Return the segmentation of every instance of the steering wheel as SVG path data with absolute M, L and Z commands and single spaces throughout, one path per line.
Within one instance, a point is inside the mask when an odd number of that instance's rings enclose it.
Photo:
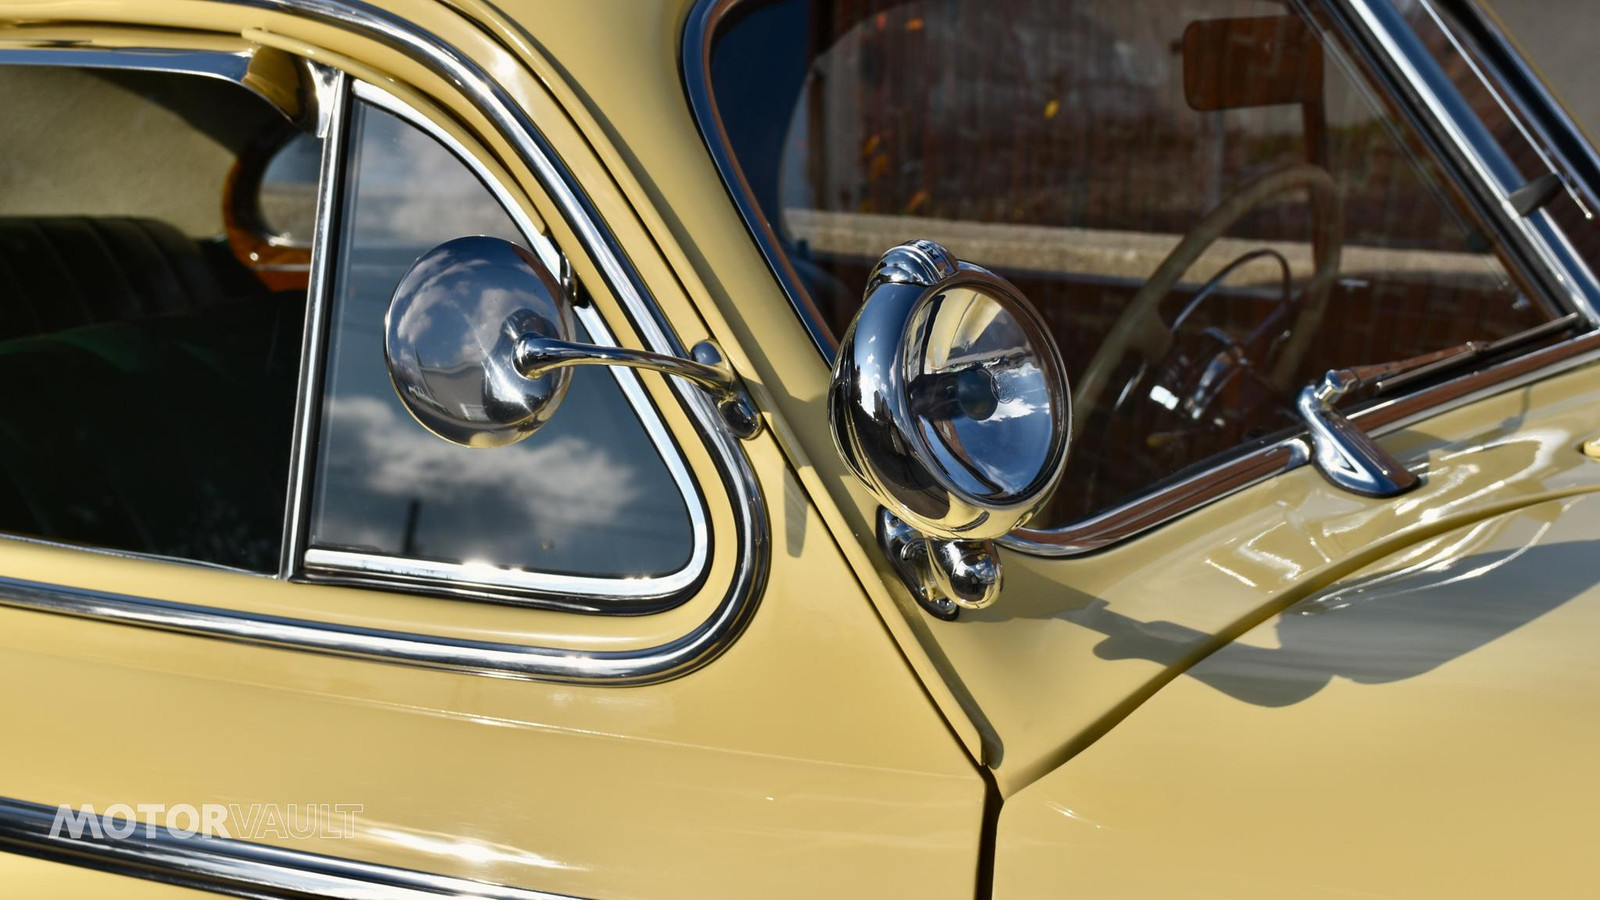
M 1302 291 L 1287 340 L 1278 347 L 1277 360 L 1267 377 L 1270 384 L 1285 391 L 1323 314 L 1329 292 L 1338 272 L 1342 229 L 1342 206 L 1332 177 L 1321 167 L 1300 163 L 1266 173 L 1236 190 L 1208 213 L 1167 256 L 1133 298 L 1103 342 L 1082 377 L 1075 382 L 1074 418 L 1086 423 L 1108 386 L 1113 373 L 1129 349 L 1136 350 L 1148 365 L 1156 364 L 1172 348 L 1175 334 L 1159 315 L 1160 303 L 1204 252 L 1243 216 L 1272 197 L 1303 188 L 1311 199 L 1314 272 Z

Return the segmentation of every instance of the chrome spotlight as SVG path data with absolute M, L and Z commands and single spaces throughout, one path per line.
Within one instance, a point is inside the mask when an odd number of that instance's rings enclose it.
M 870 277 L 863 304 L 840 345 L 829 394 L 829 415 L 835 442 L 844 459 L 883 505 L 878 533 L 888 557 L 923 606 L 940 618 L 954 618 L 959 609 L 980 609 L 994 602 L 1001 590 L 1001 572 L 994 540 L 1019 526 L 1047 503 L 1060 480 L 1066 460 L 1070 431 L 1070 394 L 1059 353 L 1042 319 L 1014 286 L 985 269 L 955 260 L 944 247 L 929 241 L 912 241 L 887 251 Z

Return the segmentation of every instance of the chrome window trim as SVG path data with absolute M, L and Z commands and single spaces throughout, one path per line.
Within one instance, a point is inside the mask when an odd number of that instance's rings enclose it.
M 1590 143 L 1583 130 L 1530 64 L 1522 57 L 1494 14 L 1486 10 L 1475 0 L 1444 0 L 1443 5 L 1448 8 L 1460 26 L 1457 38 L 1463 37 L 1481 53 L 1487 66 L 1499 76 L 1525 123 L 1538 134 L 1551 155 L 1565 168 L 1565 175 L 1577 182 L 1574 186 L 1584 199 L 1579 202 L 1590 214 L 1600 209 L 1600 155 Z
M 1307 463 L 1311 452 L 1305 435 L 1297 434 L 1260 449 L 1240 455 L 1168 485 L 1163 489 L 1070 526 L 1048 530 L 1020 529 L 997 541 L 1009 549 L 1044 557 L 1076 556 L 1100 550 L 1186 514 L 1198 508 Z M 1593 331 L 1413 393 L 1385 400 L 1352 413 L 1349 418 L 1375 437 L 1391 433 L 1416 422 L 1508 390 L 1600 360 L 1600 331 Z
M 315 70 L 321 101 L 318 113 L 319 128 L 325 128 L 315 213 L 294 420 L 294 430 L 291 436 L 289 483 L 279 575 L 286 580 L 295 575 L 308 521 L 305 505 L 320 405 L 312 401 L 321 395 L 327 297 L 330 289 L 332 269 L 331 234 L 335 231 L 344 175 L 341 164 L 344 154 L 350 78 L 345 73 L 318 66 Z
M 315 420 L 306 424 L 313 430 L 300 434 L 306 448 L 303 472 L 297 472 L 297 492 L 291 521 L 300 523 L 295 556 L 303 564 L 289 574 L 321 582 L 379 585 L 585 613 L 634 613 L 659 611 L 681 601 L 703 581 L 710 564 L 712 538 L 705 503 L 681 453 L 633 370 L 612 366 L 609 370 L 666 468 L 683 501 L 690 524 L 691 548 L 685 563 L 674 572 L 650 576 L 584 576 L 496 566 L 451 563 L 393 555 L 310 546 L 309 528 L 311 483 L 314 478 Z M 551 271 L 563 271 L 562 253 L 548 236 L 540 232 L 503 184 L 466 147 L 426 115 L 378 85 L 351 78 L 349 92 L 354 99 L 390 113 L 439 142 L 486 187 Z M 317 370 L 301 389 L 321 404 L 327 339 L 332 309 L 326 298 L 333 287 L 330 268 L 321 287 L 318 344 L 312 351 Z M 573 309 L 595 345 L 618 346 L 601 313 L 591 304 Z M 330 247 L 336 239 L 332 228 L 318 236 L 318 246 Z M 329 267 L 336 253 L 328 250 Z
M 716 658 L 742 631 L 759 603 L 768 576 L 771 543 L 766 503 L 749 460 L 705 393 L 676 379 L 670 386 L 688 412 L 712 456 L 730 498 L 736 529 L 728 543 L 735 557 L 728 589 L 708 616 L 681 636 L 653 646 L 613 651 L 583 651 L 564 648 L 474 641 L 253 614 L 241 611 L 0 578 L 0 605 L 285 648 L 468 672 L 548 681 L 622 685 L 657 682 L 682 675 Z M 460 89 L 495 126 L 563 211 L 589 256 L 601 267 L 620 304 L 649 349 L 680 356 L 686 352 L 613 236 L 574 176 L 556 162 L 555 152 L 528 114 L 480 67 L 451 46 L 382 9 L 354 0 L 229 0 L 236 5 L 287 12 L 363 35 L 408 56 Z
M 356 659 L 407 663 L 424 667 L 536 680 L 578 683 L 637 684 L 663 680 L 683 673 L 706 661 L 711 651 L 720 648 L 715 641 L 743 623 L 734 619 L 748 606 L 724 602 L 713 616 L 688 633 L 662 645 L 637 650 L 591 651 L 461 639 L 271 615 L 24 580 L 0 575 L 0 606 L 37 610 L 185 634 L 225 638 L 268 647 L 307 650 Z
M 492 900 L 575 900 L 569 896 L 311 853 L 236 839 L 199 834 L 181 838 L 164 827 L 136 827 L 127 838 L 96 837 L 85 827 L 76 838 L 66 828 L 51 836 L 58 808 L 0 796 L 0 851 L 208 892 L 255 898 L 301 898 L 313 896 L 357 900 L 419 900 L 452 897 Z
M 249 91 L 292 120 L 296 116 L 247 81 L 248 68 L 255 51 L 191 50 L 144 47 L 42 46 L 0 48 L 0 64 L 149 71 L 193 75 L 228 81 Z
M 1581 260 L 1564 234 L 1542 209 L 1526 219 L 1515 214 L 1506 198 L 1521 184 L 1507 185 L 1497 182 L 1489 151 L 1500 147 L 1472 141 L 1378 17 L 1367 0 L 1326 0 L 1326 7 L 1350 12 L 1345 18 L 1357 26 L 1352 37 L 1399 70 L 1398 74 L 1439 124 L 1475 187 L 1489 200 L 1495 223 L 1508 231 L 1512 251 L 1520 251 L 1530 272 L 1551 295 L 1569 301 L 1592 326 L 1600 324 L 1600 282 Z M 1072 523 L 1052 529 L 1020 529 L 997 541 L 1008 549 L 1043 557 L 1070 557 L 1105 549 L 1309 461 L 1309 448 L 1305 434 L 1295 434 L 1271 445 L 1223 459 L 1128 502 Z M 713 36 L 723 17 L 747 0 L 698 0 L 687 13 L 680 48 L 680 68 L 691 112 L 726 190 L 794 310 L 827 363 L 833 360 L 835 342 L 805 297 L 767 219 L 755 205 L 730 146 L 710 87 L 710 56 Z M 1593 332 L 1355 412 L 1350 418 L 1376 436 L 1449 409 L 1600 358 L 1600 332 Z
M 712 36 L 723 16 L 746 0 L 698 0 L 688 14 L 681 46 L 680 66 L 693 117 L 728 193 L 756 244 L 818 351 L 830 366 L 837 352 L 837 341 L 810 301 L 786 255 L 780 250 L 773 227 L 757 206 L 739 165 L 732 152 L 710 85 Z
M 1509 197 L 1526 184 L 1505 152 L 1465 105 L 1453 86 L 1387 0 L 1330 0 L 1330 5 L 1343 11 L 1363 44 L 1378 51 L 1379 62 L 1391 68 L 1399 92 L 1429 114 L 1418 124 L 1420 131 L 1438 130 L 1448 145 L 1440 149 L 1472 178 L 1473 185 L 1487 196 L 1492 211 L 1499 213 L 1493 224 L 1510 231 L 1513 248 L 1534 257 L 1525 261 L 1535 278 L 1542 275 L 1552 282 L 1546 286 L 1556 296 L 1569 302 L 1592 326 L 1600 325 L 1600 284 L 1547 211 L 1541 209 L 1526 218 L 1516 212 Z M 1482 78 L 1480 70 L 1427 0 L 1419 0 L 1419 4 L 1452 42 L 1477 77 Z M 1489 81 L 1483 79 L 1485 86 L 1511 118 L 1521 124 Z M 1530 140 L 1542 159 L 1549 162 L 1544 150 Z

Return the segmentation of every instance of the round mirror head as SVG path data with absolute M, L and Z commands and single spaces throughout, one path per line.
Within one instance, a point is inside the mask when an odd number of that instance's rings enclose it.
M 915 242 L 890 250 L 874 274 L 862 306 L 840 346 L 830 393 L 830 412 L 836 443 L 847 461 L 889 511 L 928 537 L 982 540 L 998 538 L 1017 527 L 1046 504 L 1063 474 L 1070 431 L 1070 397 L 1060 355 L 1041 317 L 1011 284 L 984 269 L 954 261 L 938 244 Z
M 385 358 L 392 382 L 405 407 L 426 429 L 453 443 L 480 448 L 504 446 L 524 439 L 546 422 L 558 407 L 570 383 L 570 369 L 557 369 L 537 378 L 522 377 L 514 363 L 517 339 L 527 333 L 569 341 L 573 332 L 571 308 L 558 281 L 530 251 L 502 239 L 474 235 L 456 239 L 433 248 L 415 262 L 396 287 L 385 321 Z

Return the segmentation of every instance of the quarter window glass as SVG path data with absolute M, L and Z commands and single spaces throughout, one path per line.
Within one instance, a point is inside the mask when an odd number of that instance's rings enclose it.
M 464 164 L 430 136 L 377 107 L 359 105 L 355 112 L 337 273 L 310 539 L 314 547 L 430 561 L 599 577 L 657 576 L 681 571 L 692 554 L 693 534 L 683 495 L 610 371 L 577 369 L 558 414 L 534 436 L 516 445 L 491 450 L 467 449 L 436 438 L 411 419 L 393 390 L 383 358 L 383 320 L 394 288 L 413 261 L 432 247 L 457 237 L 484 233 L 527 245 L 510 216 Z M 591 339 L 580 326 L 578 340 Z
M 1131 499 L 1215 456 L 1266 443 L 1298 425 L 1291 401 L 1297 389 L 1330 368 L 1391 360 L 1525 330 L 1559 313 L 1513 280 L 1467 202 L 1421 151 L 1423 145 L 1299 4 L 1237 0 L 780 0 L 736 5 L 712 40 L 711 85 L 735 158 L 808 299 L 835 338 L 848 326 L 877 255 L 908 237 L 928 237 L 1014 281 L 1049 320 L 1074 383 L 1076 438 L 1063 487 L 1041 526 L 1072 521 Z
M 305 296 L 304 280 L 280 279 L 269 286 L 225 238 L 224 211 L 233 201 L 231 171 L 250 147 L 291 127 L 283 115 L 253 94 L 226 81 L 173 73 L 39 66 L 0 67 L 0 385 L 0 529 L 14 534 L 265 571 L 279 566 Z

